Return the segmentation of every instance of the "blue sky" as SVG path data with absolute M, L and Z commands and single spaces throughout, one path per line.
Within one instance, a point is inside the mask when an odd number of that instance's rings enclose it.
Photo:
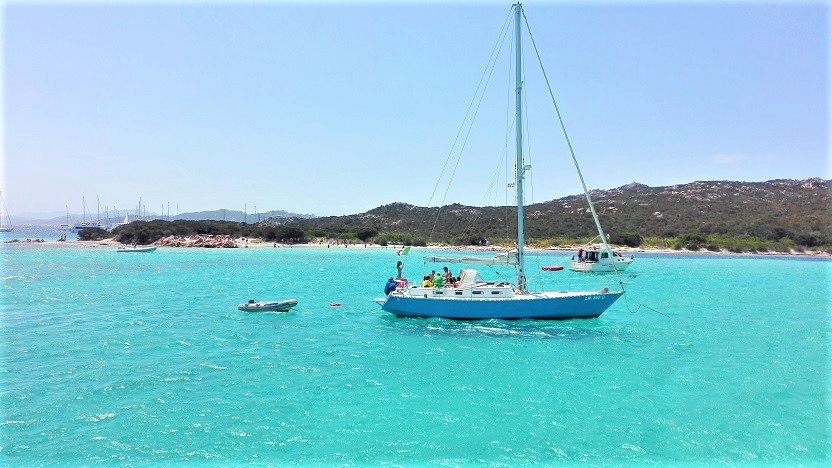
M 419 205 L 456 202 L 475 205 L 506 202 L 505 156 L 507 120 L 512 121 L 510 34 L 503 46 L 447 196 L 445 184 L 430 198 L 510 9 L 509 2 L 404 4 L 376 3 L 123 4 L 105 5 L 6 4 L 3 17 L 3 197 L 13 213 L 80 211 L 83 196 L 93 211 L 96 195 L 108 208 L 134 208 L 141 196 L 150 212 L 167 203 L 183 212 L 218 209 L 281 210 L 322 215 L 359 213 L 396 200 Z M 635 181 L 655 186 L 719 179 L 753 181 L 783 178 L 829 177 L 828 94 L 829 10 L 824 3 L 587 3 L 527 2 L 524 7 L 589 187 L 607 189 Z M 526 202 L 539 202 L 581 192 L 528 39 L 524 36 L 531 177 Z M 498 193 L 486 191 L 498 172 Z

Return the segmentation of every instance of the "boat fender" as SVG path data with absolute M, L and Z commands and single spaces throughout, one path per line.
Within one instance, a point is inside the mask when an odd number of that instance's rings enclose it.
M 330 302 L 330 307 L 337 307 L 341 306 L 341 303 L 339 302 L 332 302 L 331 304 Z
M 384 287 L 384 291 L 385 295 L 389 295 L 392 292 L 397 288 L 397 283 L 391 276 Z

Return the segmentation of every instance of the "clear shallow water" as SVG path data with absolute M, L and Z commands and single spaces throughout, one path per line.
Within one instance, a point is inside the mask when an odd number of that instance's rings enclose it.
M 117 254 L 113 247 L 81 248 L 54 246 L 4 245 L 2 251 L 0 352 L 0 456 L 5 464 L 77 464 L 111 461 L 145 463 L 380 464 L 458 464 L 535 465 L 587 461 L 597 464 L 695 463 L 824 464 L 830 462 L 830 261 L 795 258 L 639 255 L 625 296 L 599 319 L 559 321 L 489 321 L 457 322 L 438 319 L 399 319 L 381 311 L 373 301 L 395 270 L 394 250 L 346 249 L 160 249 L 151 254 Z M 534 275 L 531 281 L 547 288 L 610 284 L 611 280 L 564 271 Z M 235 306 L 251 298 L 262 300 L 297 298 L 300 304 L 290 313 L 240 313 Z M 532 267 L 566 262 L 567 253 L 553 253 L 530 262 Z M 415 250 L 404 273 L 412 279 L 424 272 Z

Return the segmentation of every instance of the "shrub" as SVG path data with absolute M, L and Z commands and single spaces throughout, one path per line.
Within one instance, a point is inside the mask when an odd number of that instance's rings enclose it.
M 637 233 L 633 232 L 627 232 L 618 234 L 610 239 L 612 243 L 621 244 L 625 245 L 629 247 L 639 247 L 641 244 L 643 239 L 641 235 Z
M 94 241 L 106 239 L 110 237 L 110 233 L 103 229 L 99 228 L 85 228 L 78 231 L 78 236 L 79 240 L 86 241 Z

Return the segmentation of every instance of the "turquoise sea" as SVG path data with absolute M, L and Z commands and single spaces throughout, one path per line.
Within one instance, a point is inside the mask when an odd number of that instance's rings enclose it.
M 438 319 L 400 319 L 381 311 L 371 299 L 381 296 L 386 278 L 396 273 L 394 249 L 334 248 L 162 249 L 150 254 L 116 254 L 114 247 L 79 248 L 49 244 L 41 246 L 2 244 L 0 355 L 0 465 L 150 464 L 227 465 L 249 462 L 265 465 L 552 465 L 588 462 L 594 465 L 693 464 L 826 465 L 832 462 L 830 434 L 830 285 L 832 261 L 811 258 L 640 254 L 626 278 L 628 294 L 598 319 L 557 321 L 453 321 Z M 551 252 L 531 260 L 533 285 L 556 289 L 615 283 L 609 276 L 584 276 L 570 272 L 540 272 L 539 265 L 565 264 L 568 253 Z M 235 307 L 250 298 L 261 300 L 296 298 L 300 303 L 291 313 L 244 313 Z M 410 254 L 404 273 L 412 279 L 425 271 L 416 249 Z

